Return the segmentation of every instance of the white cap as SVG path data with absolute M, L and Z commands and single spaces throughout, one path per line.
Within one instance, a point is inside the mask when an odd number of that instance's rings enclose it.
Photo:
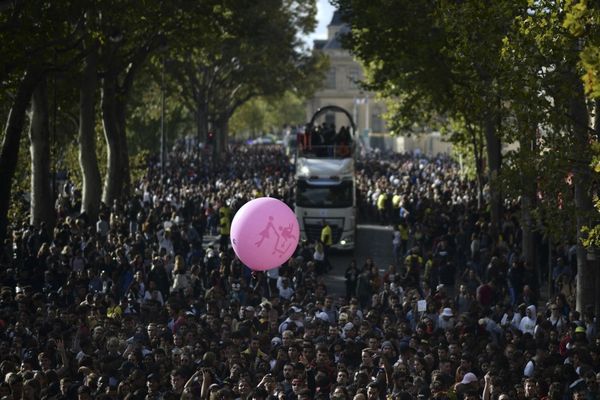
M 325 322 L 330 322 L 328 314 L 325 312 L 320 312 L 316 313 L 316 318 L 317 318 Z
M 464 384 L 469 384 L 478 381 L 478 379 L 475 374 L 474 374 L 470 372 L 465 374 L 461 382 L 459 383 Z

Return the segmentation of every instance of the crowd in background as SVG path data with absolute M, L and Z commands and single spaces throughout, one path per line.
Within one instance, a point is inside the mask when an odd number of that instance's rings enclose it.
M 355 260 L 345 269 L 346 293 L 329 293 L 322 271 L 316 268 L 314 243 L 301 242 L 295 255 L 281 268 L 262 273 L 250 271 L 236 259 L 227 241 L 232 216 L 248 199 L 271 195 L 293 205 L 293 165 L 279 146 L 237 146 L 222 160 L 203 152 L 187 151 L 183 142 L 169 156 L 165 177 L 156 162 L 150 161 L 146 176 L 136 183 L 132 197 L 103 206 L 97 220 L 78 213 L 80 194 L 67 183 L 57 203 L 58 223 L 54 229 L 17 222 L 0 255 L 0 399 L 337 399 L 597 399 L 599 392 L 600 350 L 593 308 L 580 314 L 573 309 L 570 289 L 576 272 L 571 244 L 555 247 L 554 290 L 541 301 L 540 274 L 521 259 L 519 223 L 514 210 L 506 210 L 498 241 L 492 239 L 489 222 L 476 208 L 476 188 L 450 159 L 369 154 L 357 162 L 357 191 L 362 218 L 393 226 L 391 242 L 395 258 L 383 274 L 371 257 L 361 266 Z M 215 244 L 207 237 L 224 237 Z

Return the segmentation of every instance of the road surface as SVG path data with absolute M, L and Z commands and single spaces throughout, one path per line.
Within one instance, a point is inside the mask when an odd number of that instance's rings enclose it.
M 392 241 L 392 228 L 387 226 L 359 224 L 357 230 L 357 241 L 356 246 L 353 252 L 333 252 L 330 257 L 333 268 L 324 278 L 326 284 L 328 288 L 328 293 L 336 296 L 345 295 L 345 281 L 344 274 L 352 258 L 356 258 L 358 267 L 360 269 L 368 257 L 372 257 L 376 266 L 378 266 L 382 274 L 387 270 L 389 264 L 393 262 Z M 218 247 L 219 236 L 205 235 L 203 244 L 205 248 L 210 245 Z
M 344 275 L 345 271 L 354 256 L 360 269 L 368 257 L 372 257 L 376 266 L 378 266 L 382 274 L 388 269 L 388 265 L 393 262 L 392 239 L 392 228 L 388 226 L 372 225 L 358 225 L 357 240 L 356 247 L 354 252 L 342 252 L 331 254 L 331 261 L 333 268 L 325 277 L 325 282 L 327 285 L 329 294 L 338 295 L 345 295 L 345 280 Z

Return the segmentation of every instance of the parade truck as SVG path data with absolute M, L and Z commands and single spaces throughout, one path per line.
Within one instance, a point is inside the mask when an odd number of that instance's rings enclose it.
M 340 250 L 354 250 L 356 238 L 356 188 L 355 165 L 356 139 L 354 123 L 349 113 L 342 108 L 335 106 L 328 106 L 317 110 L 303 132 L 297 139 L 294 197 L 295 201 L 295 213 L 298 220 L 302 239 L 311 242 L 319 241 L 324 223 L 330 225 L 332 237 L 332 248 Z M 347 124 L 336 128 L 333 113 L 341 113 L 347 120 Z M 325 122 L 318 123 L 325 117 Z

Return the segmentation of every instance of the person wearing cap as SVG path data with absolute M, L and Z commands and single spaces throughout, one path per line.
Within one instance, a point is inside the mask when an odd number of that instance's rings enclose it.
M 452 309 L 448 307 L 444 308 L 443 308 L 438 318 L 437 326 L 438 328 L 446 331 L 451 329 L 453 328 L 455 323 L 454 316 Z
M 479 381 L 476 375 L 471 372 L 467 372 L 463 377 L 461 381 L 457 383 L 454 387 L 455 392 L 460 396 L 472 391 L 479 391 Z
M 355 333 L 356 333 L 354 324 L 352 322 L 348 322 L 343 326 L 342 333 L 342 338 L 347 339 L 354 339 Z
M 396 360 L 397 356 L 396 355 L 396 351 L 394 347 L 392 342 L 388 340 L 385 340 L 381 345 L 381 357 L 385 359 L 387 363 L 393 364 Z

